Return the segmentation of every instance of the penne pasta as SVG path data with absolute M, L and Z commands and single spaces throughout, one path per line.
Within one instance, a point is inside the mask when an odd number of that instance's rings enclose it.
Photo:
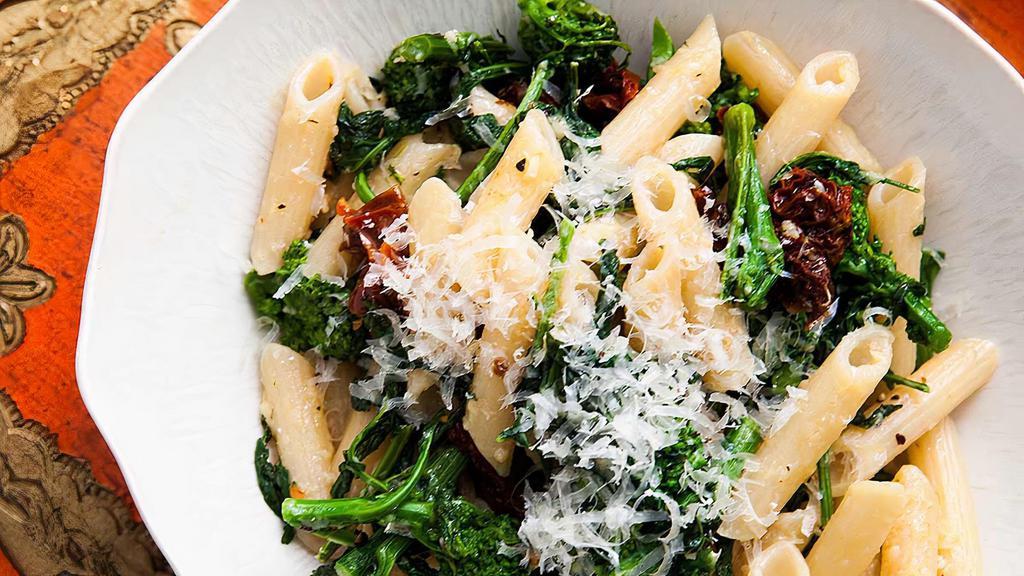
M 912 380 L 927 383 L 931 392 L 926 392 L 900 387 L 888 392 L 881 403 L 902 405 L 899 409 L 888 416 L 879 424 L 870 428 L 849 427 L 834 445 L 831 473 L 833 493 L 841 496 L 853 482 L 871 477 L 936 425 L 964 400 L 988 382 L 997 367 L 998 354 L 994 344 L 983 340 L 969 339 L 954 342 L 944 351 L 936 355 L 910 376 Z
M 461 201 L 452 189 L 442 180 L 436 177 L 426 180 L 408 204 L 408 224 L 416 235 L 415 246 L 421 246 L 436 244 L 460 231 L 464 217 Z
M 343 218 L 336 217 L 331 220 L 318 237 L 311 245 L 308 252 L 306 261 L 302 268 L 303 274 L 307 277 L 312 277 L 318 275 L 323 278 L 330 278 L 343 281 L 350 277 L 359 262 L 355 254 L 347 249 L 349 245 L 349 233 L 344 224 Z
M 656 155 L 660 159 L 671 164 L 687 158 L 704 157 L 710 157 L 716 166 L 720 164 L 724 157 L 724 142 L 722 137 L 717 135 L 692 133 L 676 136 L 661 146 Z
M 327 498 L 337 470 L 330 465 L 333 446 L 329 429 L 322 409 L 323 390 L 315 384 L 313 367 L 302 355 L 284 346 L 271 343 L 264 348 L 260 361 L 262 387 L 261 414 L 273 433 L 280 462 L 288 469 L 293 486 L 305 498 Z
M 493 115 L 498 125 L 502 126 L 509 122 L 514 116 L 516 109 L 514 105 L 504 100 L 500 99 L 482 86 L 478 85 L 471 90 L 468 96 L 468 102 L 470 113 L 474 116 L 481 116 L 489 114 Z
M 877 184 L 870 190 L 867 200 L 868 213 L 872 231 L 882 244 L 882 249 L 892 255 L 897 270 L 915 279 L 919 278 L 920 272 L 922 235 L 918 230 L 924 223 L 924 191 L 926 171 L 920 159 L 915 157 L 907 160 L 887 173 L 887 177 L 920 189 L 920 192 L 913 192 L 882 183 Z M 906 319 L 897 317 L 891 328 L 895 338 L 892 371 L 899 375 L 906 376 L 913 372 L 916 361 L 916 344 L 910 340 L 906 332 Z
M 781 542 L 768 547 L 751 562 L 749 576 L 810 576 L 809 568 L 803 556 L 795 545 L 785 542 Z
M 860 481 L 852 485 L 847 494 L 806 558 L 811 576 L 861 576 L 871 565 L 888 533 L 902 515 L 906 505 L 906 489 L 900 484 L 893 482 Z
M 687 119 L 697 119 L 700 114 L 707 112 L 707 100 L 720 84 L 721 47 L 714 18 L 708 15 L 694 32 L 636 96 L 603 130 L 600 137 L 603 155 L 624 165 L 630 165 L 643 156 L 654 153 L 667 142 Z
M 769 115 L 772 115 L 795 84 L 800 69 L 781 48 L 769 39 L 749 31 L 742 31 L 726 37 L 723 42 L 723 55 L 730 69 L 741 75 L 746 85 L 758 89 L 759 94 L 756 104 Z M 836 120 L 824 135 L 819 148 L 834 155 L 856 162 L 868 171 L 881 172 L 882 167 L 874 156 L 861 142 L 854 129 L 841 120 Z
M 426 143 L 422 134 L 415 134 L 401 139 L 385 156 L 378 167 L 373 170 L 368 178 L 368 184 L 375 194 L 379 194 L 394 186 L 398 186 L 407 202 L 411 200 L 416 192 L 424 182 L 445 169 L 458 167 L 461 150 L 456 144 Z
M 767 438 L 749 462 L 737 488 L 740 492 L 738 500 L 747 504 L 726 517 L 718 532 L 732 539 L 747 540 L 760 538 L 775 520 L 782 508 L 803 482 L 814 473 L 816 463 L 837 438 L 884 375 L 891 361 L 891 334 L 884 327 L 868 325 L 846 335 L 818 369 L 799 386 L 803 393 L 795 399 L 797 410 L 779 430 Z
M 954 424 L 951 418 L 946 417 L 934 428 L 926 433 L 907 450 L 908 462 L 922 470 L 936 492 L 939 514 L 939 533 L 938 544 L 943 576 L 980 576 L 984 574 L 982 563 L 980 542 L 973 502 Z
M 279 121 L 266 184 L 252 238 L 250 257 L 257 274 L 268 274 L 283 265 L 282 254 L 293 241 L 307 236 L 313 217 L 323 209 L 324 183 L 323 175 L 327 160 L 327 152 L 336 129 L 335 122 L 343 95 L 343 86 L 350 70 L 335 55 L 319 54 L 307 61 L 296 74 L 289 87 L 283 113 Z
M 823 136 L 837 119 L 859 83 L 859 73 L 856 58 L 850 52 L 827 52 L 811 60 L 796 78 L 796 82 L 767 122 L 757 139 L 756 156 L 762 179 L 766 185 L 783 165 L 801 154 L 813 151 L 817 148 Z
M 906 506 L 903 514 L 890 531 L 882 547 L 880 570 L 881 576 L 916 576 L 937 574 L 939 563 L 938 547 L 939 525 L 939 518 L 937 497 L 929 481 L 919 469 L 911 465 L 905 465 L 897 472 L 894 481 L 904 486 L 906 495 Z
M 564 157 L 553 130 L 544 113 L 538 110 L 531 110 L 526 116 L 494 170 L 472 197 L 473 206 L 466 221 L 466 230 L 476 227 L 490 229 L 498 225 L 507 225 L 522 231 L 527 229 L 554 185 L 563 175 Z
M 729 303 L 721 301 L 721 274 L 713 249 L 713 236 L 709 227 L 699 214 L 691 191 L 694 185 L 689 177 L 654 157 L 644 157 L 637 162 L 632 183 L 634 205 L 643 237 L 660 246 L 670 246 L 669 257 L 657 263 L 663 275 L 650 277 L 649 282 L 671 282 L 678 275 L 677 295 L 657 303 L 656 310 L 668 303 L 681 302 L 685 320 L 704 334 L 707 352 L 701 354 L 709 369 L 704 379 L 709 388 L 719 391 L 739 389 L 747 383 L 754 372 L 755 360 L 749 349 L 749 339 L 743 315 Z M 642 267 L 637 276 L 627 277 L 626 290 L 642 307 L 649 307 L 640 294 L 646 289 L 637 285 Z M 678 312 L 672 316 L 658 310 L 641 312 L 648 322 L 656 317 L 665 319 L 678 330 L 688 329 L 678 323 Z M 667 325 L 658 327 L 654 332 L 664 336 Z M 661 290 L 672 291 L 672 284 L 665 284 Z M 664 291 L 655 298 L 668 297 Z M 653 249 L 650 258 L 656 256 Z M 670 272 L 669 267 L 678 269 Z
M 528 319 L 529 302 L 524 302 L 513 312 L 517 317 L 510 326 L 486 326 L 480 340 L 480 348 L 471 386 L 472 397 L 467 403 L 463 426 L 472 438 L 477 449 L 500 476 L 508 476 L 511 466 L 515 443 L 499 440 L 500 434 L 514 423 L 515 417 L 511 408 L 505 401 L 506 396 L 515 390 L 523 368 L 516 364 L 533 342 L 535 327 Z

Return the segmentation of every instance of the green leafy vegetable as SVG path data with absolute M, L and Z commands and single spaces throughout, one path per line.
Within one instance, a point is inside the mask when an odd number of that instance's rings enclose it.
M 889 370 L 883 377 L 883 381 L 887 384 L 890 389 L 894 388 L 896 385 L 900 385 L 927 393 L 930 392 L 930 388 L 925 383 L 914 381 L 896 374 Z
M 646 79 L 649 81 L 655 74 L 654 68 L 669 60 L 674 54 L 676 49 L 670 34 L 659 19 L 655 18 L 653 26 L 651 52 Z
M 760 310 L 766 306 L 768 293 L 782 272 L 784 261 L 782 246 L 776 236 L 766 192 L 756 162 L 753 130 L 755 119 L 753 109 L 747 104 L 738 104 L 729 109 L 725 117 L 726 169 L 729 179 L 729 198 L 731 217 L 723 276 L 724 296 L 732 298 L 749 310 Z
M 464 150 L 475 150 L 487 148 L 499 139 L 502 128 L 492 113 L 476 116 L 471 116 L 467 118 L 453 120 L 451 124 L 452 134 L 456 142 Z
M 677 171 L 684 171 L 696 181 L 700 185 L 707 181 L 711 176 L 715 169 L 715 164 L 713 159 L 708 156 L 700 156 L 682 159 L 670 165 Z
M 617 326 L 616 315 L 621 303 L 621 291 L 626 275 L 626 269 L 621 264 L 616 249 L 604 249 L 601 254 L 598 263 L 597 277 L 602 279 L 595 305 L 595 323 L 598 329 L 599 338 L 607 338 Z
M 454 98 L 451 87 L 453 80 L 460 72 L 460 66 L 465 66 L 469 71 L 466 77 L 476 82 L 515 72 L 521 68 L 507 61 L 514 50 L 506 44 L 490 36 L 482 37 L 474 33 L 453 31 L 443 34 L 421 34 L 407 38 L 394 48 L 381 71 L 381 83 L 391 106 L 395 107 L 402 116 L 416 116 L 446 108 Z M 472 87 L 471 82 L 459 83 L 459 90 L 467 93 Z
M 284 253 L 284 265 L 274 273 L 261 276 L 252 271 L 247 274 L 244 280 L 245 289 L 258 314 L 273 321 L 279 329 L 279 341 L 284 345 L 298 351 L 316 350 L 324 356 L 346 360 L 354 360 L 366 347 L 366 334 L 362 328 L 357 328 L 353 317 L 348 308 L 350 288 L 322 280 L 318 275 L 308 278 L 302 276 L 293 287 L 280 297 L 275 297 L 284 284 L 295 274 L 301 274 L 298 268 L 305 263 L 309 247 L 302 241 L 295 241 Z
M 571 62 L 579 62 L 586 68 L 585 75 L 604 69 L 612 62 L 612 55 L 618 47 L 630 52 L 629 46 L 620 41 L 618 27 L 614 19 L 584 0 L 519 0 L 518 5 L 522 13 L 518 33 L 523 49 L 533 62 L 549 61 L 554 68 L 565 68 Z
M 557 299 L 565 272 L 569 249 L 575 230 L 572 221 L 567 218 L 561 221 L 558 226 L 558 248 L 552 256 L 548 283 L 539 303 L 540 313 L 533 345 L 533 351 L 539 351 L 547 346 L 550 332 L 553 326 L 553 317 L 556 309 Z
M 831 484 L 831 471 L 830 467 L 831 455 L 831 451 L 827 450 L 817 463 L 817 470 L 818 476 L 820 497 L 819 501 L 820 505 L 820 525 L 823 529 L 832 516 L 834 511 L 834 503 Z
M 353 186 L 358 197 L 365 203 L 369 202 L 376 196 L 369 185 L 366 172 L 359 172 L 355 178 Z
M 265 502 L 270 509 L 280 518 L 282 517 L 281 506 L 284 500 L 289 497 L 291 484 L 289 472 L 282 464 L 270 462 L 269 444 L 272 440 L 271 432 L 266 422 L 261 420 L 263 435 L 257 440 L 254 458 L 258 486 Z M 287 545 L 295 536 L 295 528 L 285 523 L 281 541 Z
M 946 326 L 934 315 L 925 284 L 897 271 L 892 256 L 884 252 L 879 241 L 871 233 L 866 203 L 867 187 L 880 182 L 915 192 L 916 188 L 863 170 L 855 163 L 819 151 L 800 156 L 781 168 L 771 181 L 774 185 L 794 167 L 807 169 L 840 185 L 852 187 L 852 241 L 833 274 L 840 300 L 845 302 L 849 318 L 872 306 L 881 306 L 906 319 L 908 336 L 931 354 L 945 349 L 951 341 L 952 335 Z
M 519 566 L 519 558 L 501 553 L 503 546 L 516 546 L 520 543 L 517 535 L 518 523 L 513 519 L 478 507 L 456 495 L 456 482 L 466 464 L 466 458 L 452 447 L 441 448 L 431 457 L 432 429 L 428 429 L 421 441 L 416 463 L 397 477 L 402 480 L 387 491 L 372 497 L 325 500 L 286 500 L 283 509 L 286 520 L 294 525 L 306 527 L 342 527 L 370 522 L 386 524 L 408 536 L 376 536 L 366 544 L 354 548 L 340 559 L 336 567 L 339 574 L 388 574 L 380 571 L 383 566 L 394 566 L 413 539 L 431 551 L 440 564 L 440 574 L 475 576 L 526 576 L 530 569 Z
M 901 408 L 902 404 L 884 404 L 877 406 L 870 414 L 859 414 L 851 420 L 850 424 L 856 426 L 863 428 L 871 428 L 880 424 L 887 417 Z
M 389 150 L 403 137 L 423 131 L 426 116 L 422 115 L 406 118 L 396 118 L 389 116 L 382 110 L 369 110 L 355 115 L 346 103 L 341 105 L 337 122 L 337 134 L 332 142 L 329 152 L 329 157 L 336 172 L 358 172 L 371 169 L 379 164 L 385 153 Z
M 513 117 L 502 129 L 496 141 L 490 147 L 481 160 L 475 167 L 456 191 L 463 203 L 467 201 L 474 190 L 495 167 L 506 149 L 520 123 L 527 112 L 539 99 L 546 83 L 553 71 L 545 60 L 537 65 L 530 83 Z

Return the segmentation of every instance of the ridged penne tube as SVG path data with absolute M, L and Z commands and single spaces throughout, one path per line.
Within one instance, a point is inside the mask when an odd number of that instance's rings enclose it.
M 721 275 L 713 250 L 713 234 L 699 213 L 692 194 L 693 180 L 663 161 L 647 155 L 637 161 L 632 182 L 632 197 L 643 237 L 658 245 L 672 246 L 671 256 L 680 259 L 677 263 L 680 283 L 680 292 L 686 320 L 704 333 L 705 345 L 700 354 L 709 367 L 704 379 L 709 388 L 717 391 L 734 390 L 746 385 L 755 370 L 755 360 L 749 348 L 749 337 L 743 315 L 730 304 L 721 301 Z
M 856 59 L 851 53 L 837 51 L 823 53 L 811 60 L 800 73 L 793 87 L 769 119 L 757 139 L 756 154 L 762 179 L 766 184 L 783 165 L 801 154 L 813 151 L 817 148 L 823 136 L 837 119 L 859 83 L 859 73 Z
M 742 76 L 744 83 L 759 90 L 758 106 L 769 115 L 773 114 L 794 85 L 801 69 L 774 42 L 753 32 L 743 31 L 727 36 L 723 42 L 723 55 L 729 68 Z M 854 129 L 841 120 L 836 120 L 824 136 L 819 149 L 858 163 L 864 168 L 876 172 L 881 172 L 882 168 L 876 158 L 861 142 Z
M 973 500 L 962 458 L 955 426 L 951 418 L 947 417 L 934 428 L 925 434 L 907 450 L 908 461 L 919 468 L 929 480 L 936 493 L 939 510 L 939 553 L 942 559 L 942 576 L 982 576 L 983 572 L 981 549 Z
M 875 555 L 875 556 L 864 570 L 862 571 L 861 576 L 880 576 L 881 565 L 881 557 L 880 553 Z
M 881 562 L 881 576 L 917 576 L 937 574 L 939 565 L 938 543 L 939 531 L 939 515 L 937 498 L 934 490 L 929 481 L 919 469 L 911 465 L 906 465 L 901 467 L 895 476 L 894 481 L 904 486 L 906 495 L 906 506 L 903 514 L 890 531 L 882 547 Z
M 797 547 L 789 543 L 781 542 L 766 548 L 750 563 L 749 576 L 809 576 L 809 569 L 803 556 Z
M 474 370 L 471 388 L 472 397 L 467 403 L 463 425 L 472 438 L 477 448 L 500 476 L 507 476 L 510 471 L 515 444 L 509 441 L 500 441 L 498 436 L 515 422 L 514 411 L 505 402 L 506 396 L 515 390 L 521 375 L 521 368 L 517 364 L 532 344 L 536 327 L 527 319 L 532 306 L 528 300 L 519 305 L 513 313 L 518 317 L 510 324 L 497 327 L 489 325 L 485 327 L 479 342 L 480 348 Z
M 598 261 L 605 250 L 615 249 L 620 259 L 631 258 L 637 255 L 639 248 L 639 230 L 637 218 L 633 215 L 623 212 L 617 212 L 585 221 L 578 225 L 574 234 L 570 247 L 569 259 L 592 264 Z
M 637 161 L 632 180 L 632 197 L 639 224 L 642 239 L 661 244 L 675 243 L 683 247 L 686 252 L 693 255 L 706 254 L 712 250 L 714 240 L 710 230 L 701 218 L 692 194 L 693 183 L 684 173 L 674 170 L 668 163 L 651 156 L 646 156 Z
M 331 467 L 333 446 L 328 424 L 322 409 L 324 391 L 315 383 L 313 366 L 300 354 L 282 345 L 271 343 L 264 348 L 260 361 L 262 389 L 261 413 L 271 430 L 276 443 L 278 456 L 283 466 L 288 469 L 292 483 L 306 498 L 327 498 L 337 470 Z
M 542 291 L 547 272 L 544 252 L 527 233 L 502 228 L 499 220 L 497 230 L 474 229 L 462 239 L 465 249 L 459 250 L 450 266 L 455 270 L 461 288 L 487 311 L 488 318 L 481 336 L 470 390 L 472 397 L 467 403 L 463 424 L 478 449 L 499 474 L 505 477 L 509 472 L 515 444 L 498 440 L 498 435 L 514 422 L 513 409 L 505 403 L 506 396 L 515 390 L 522 376 L 522 367 L 518 364 L 532 343 L 537 328 L 532 298 Z
M 915 279 L 919 278 L 920 272 L 922 237 L 916 230 L 924 223 L 925 186 L 926 170 L 919 158 L 912 157 L 888 172 L 886 176 L 894 180 L 918 188 L 921 192 L 913 192 L 883 183 L 876 184 L 868 193 L 867 206 L 871 229 L 881 242 L 883 251 L 890 253 L 896 265 L 897 270 Z M 895 338 L 892 371 L 899 375 L 906 376 L 914 371 L 916 360 L 916 345 L 909 338 L 906 332 L 906 320 L 902 317 L 893 322 L 892 331 Z
M 307 61 L 293 78 L 289 87 L 283 112 L 279 121 L 266 184 L 252 238 L 250 257 L 257 274 L 268 274 L 283 265 L 282 254 L 293 241 L 307 236 L 312 219 L 322 208 L 324 177 L 328 149 L 336 131 L 336 120 L 343 95 L 343 85 L 347 78 L 345 68 L 335 55 L 319 54 Z
M 570 334 L 579 333 L 593 327 L 597 299 L 601 286 L 601 282 L 588 264 L 580 260 L 568 261 L 556 301 L 556 322 L 553 330 L 556 335 L 564 333 Z
M 663 145 L 656 154 L 659 159 L 671 164 L 687 158 L 704 157 L 710 157 L 716 166 L 722 162 L 724 155 L 724 139 L 719 135 L 691 133 L 674 137 Z
M 992 343 L 975 338 L 953 342 L 946 350 L 936 355 L 910 376 L 912 380 L 925 383 L 930 387 L 930 393 L 899 386 L 888 393 L 881 403 L 898 404 L 902 407 L 886 417 L 881 423 L 870 428 L 849 427 L 834 445 L 831 472 L 833 493 L 838 496 L 853 482 L 871 477 L 937 424 L 968 397 L 988 382 L 997 367 L 998 351 Z
M 564 175 L 564 157 L 552 127 L 543 112 L 535 109 L 528 112 L 495 169 L 474 194 L 472 198 L 474 205 L 466 221 L 466 229 L 480 226 L 491 228 L 497 223 L 508 224 L 522 232 L 527 229 L 554 185 Z
M 426 180 L 436 175 L 441 170 L 458 166 L 461 150 L 457 144 L 426 143 L 422 133 L 403 137 L 384 157 L 379 166 L 372 171 L 368 178 L 368 184 L 375 194 L 379 194 L 394 186 L 398 186 L 407 202 L 412 199 L 415 193 Z
M 663 246 L 655 243 L 648 243 L 632 263 L 622 287 L 626 297 L 626 320 L 629 325 L 630 340 L 635 349 L 656 349 L 677 341 L 679 335 L 687 331 L 681 289 L 682 284 L 681 259 L 676 245 Z
M 600 137 L 603 155 L 628 166 L 643 156 L 655 153 L 663 144 L 667 142 L 687 119 L 695 119 L 708 108 L 707 99 L 720 84 L 721 46 L 714 18 L 708 15 L 698 26 L 694 32 L 644 87 L 603 130 Z
M 434 177 L 423 183 L 408 204 L 408 225 L 416 234 L 415 246 L 436 244 L 461 230 L 464 217 L 460 198 L 442 179 Z
M 303 274 L 307 277 L 319 276 L 325 278 L 347 279 L 355 269 L 358 259 L 355 253 L 345 250 L 349 243 L 349 232 L 344 223 L 343 218 L 335 217 L 328 224 L 309 248 L 306 261 L 303 267 Z
M 859 481 L 852 486 L 806 558 L 811 576 L 861 576 L 873 561 L 886 537 L 905 509 L 907 496 L 904 486 L 894 482 Z
M 762 537 L 782 508 L 803 482 L 814 473 L 816 463 L 837 438 L 887 371 L 891 360 L 891 333 L 881 326 L 869 325 L 847 334 L 817 370 L 799 385 L 803 393 L 795 399 L 796 411 L 777 432 L 768 436 L 748 464 L 738 486 L 738 501 L 747 502 L 749 506 L 736 510 L 723 521 L 718 533 L 734 539 L 747 540 Z

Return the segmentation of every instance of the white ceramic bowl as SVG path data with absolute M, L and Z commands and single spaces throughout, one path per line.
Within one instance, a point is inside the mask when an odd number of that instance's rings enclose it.
M 259 432 L 256 358 L 261 336 L 241 285 L 251 233 L 286 83 L 300 61 L 316 49 L 333 48 L 374 70 L 397 41 L 411 34 L 457 28 L 488 32 L 498 29 L 514 39 L 517 14 L 514 0 L 238 0 L 231 2 L 133 101 L 119 121 L 108 151 L 101 206 L 86 287 L 78 353 L 78 379 L 83 398 L 119 462 L 146 524 L 178 574 L 307 574 L 314 564 L 305 549 L 279 545 L 280 525 L 262 501 L 253 477 L 253 447 Z M 1024 211 L 1024 82 L 1002 58 L 948 11 L 927 0 L 623 0 L 598 3 L 615 15 L 626 38 L 636 48 L 633 63 L 646 63 L 651 21 L 659 15 L 676 38 L 684 38 L 705 13 L 714 13 L 723 34 L 748 28 L 770 36 L 801 62 L 824 50 L 847 49 L 859 56 L 861 86 L 845 116 L 886 165 L 918 153 L 928 166 L 927 243 L 948 251 L 948 267 L 940 278 L 937 303 L 956 335 L 992 338 L 1002 346 L 1004 360 L 995 380 L 958 411 L 990 575 L 1020 573 L 1019 553 L 1024 534 L 1024 364 Z

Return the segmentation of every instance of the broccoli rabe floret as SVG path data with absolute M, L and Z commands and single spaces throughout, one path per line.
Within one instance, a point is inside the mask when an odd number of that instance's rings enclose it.
M 518 30 L 519 38 L 524 50 L 534 63 L 547 59 L 556 68 L 565 69 L 570 62 L 578 62 L 585 67 L 584 76 L 607 67 L 612 61 L 612 55 L 618 47 L 629 51 L 629 46 L 620 41 L 618 25 L 611 16 L 599 10 L 584 0 L 519 0 L 518 4 L 522 14 Z
M 459 73 L 473 80 L 459 83 L 455 92 L 468 91 L 474 83 L 517 71 L 524 65 L 508 60 L 514 49 L 491 36 L 482 37 L 474 33 L 452 31 L 444 34 L 421 34 L 407 38 L 395 47 L 381 71 L 381 83 L 391 106 L 395 107 L 402 116 L 412 116 L 446 108 L 453 99 L 452 82 Z
M 296 241 L 284 252 L 284 265 L 274 273 L 261 276 L 252 271 L 247 274 L 244 281 L 245 288 L 259 316 L 268 318 L 276 324 L 279 330 L 278 340 L 284 345 L 298 351 L 315 349 L 324 356 L 346 360 L 353 360 L 366 348 L 366 334 L 348 308 L 350 288 L 323 280 L 316 276 L 309 278 L 303 277 L 280 298 L 275 298 L 275 294 L 306 260 L 309 247 L 302 241 Z
M 754 139 L 755 113 L 749 104 L 739 104 L 729 108 L 724 119 L 724 131 L 726 147 L 726 170 L 729 180 L 729 202 L 731 214 L 723 275 L 724 297 L 731 298 L 749 310 L 760 310 L 766 306 L 769 292 L 783 271 L 784 257 L 782 245 L 776 235 L 766 191 L 756 162 Z

